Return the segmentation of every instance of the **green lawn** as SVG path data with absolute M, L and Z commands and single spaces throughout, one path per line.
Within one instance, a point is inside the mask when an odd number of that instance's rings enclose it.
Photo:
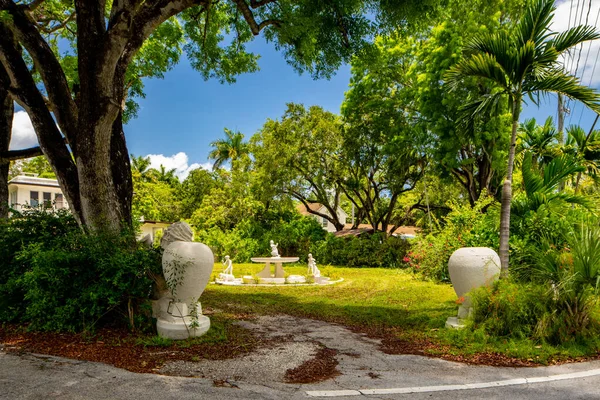
M 201 299 L 203 307 L 209 307 L 235 313 L 252 313 L 261 314 L 282 313 L 340 323 L 351 326 L 388 327 L 399 327 L 412 330 L 420 330 L 443 327 L 447 317 L 455 314 L 458 307 L 455 303 L 456 296 L 451 286 L 446 284 L 436 284 L 415 279 L 412 274 L 403 270 L 390 269 L 321 267 L 322 275 L 333 279 L 344 278 L 342 282 L 333 285 L 313 286 L 263 286 L 235 287 L 209 284 Z M 262 266 L 258 264 L 234 264 L 234 274 L 238 277 L 255 274 L 261 270 Z M 286 273 L 302 275 L 306 273 L 306 266 L 285 267 Z M 220 270 L 220 265 L 215 265 L 215 277 Z
M 413 340 L 422 339 L 435 345 L 423 350 L 432 354 L 449 354 L 469 357 L 481 353 L 494 353 L 531 362 L 544 364 L 575 357 L 597 355 L 600 348 L 597 343 L 576 344 L 570 343 L 557 347 L 525 339 L 519 340 L 491 337 L 478 330 L 467 329 L 456 331 L 444 329 L 446 319 L 457 314 L 456 295 L 450 284 L 440 284 L 419 280 L 409 271 L 392 269 L 322 267 L 322 275 L 335 279 L 343 277 L 344 281 L 333 285 L 317 286 L 225 286 L 212 284 L 207 287 L 201 298 L 202 306 L 206 309 L 213 309 L 220 318 L 237 318 L 241 315 L 260 315 L 280 313 L 338 323 L 372 332 L 386 332 L 400 338 Z M 234 264 L 234 274 L 238 277 L 257 274 L 263 267 L 259 264 Z M 286 273 L 302 275 L 306 273 L 306 265 L 285 267 Z M 213 278 L 221 271 L 222 266 L 216 263 Z

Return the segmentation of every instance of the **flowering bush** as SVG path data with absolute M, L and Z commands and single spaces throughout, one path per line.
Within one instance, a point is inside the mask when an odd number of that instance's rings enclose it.
M 406 266 L 428 278 L 440 281 L 449 281 L 447 263 L 450 256 L 456 249 L 463 247 L 488 247 L 498 249 L 498 235 L 499 211 L 498 206 L 494 199 L 483 195 L 474 207 L 467 205 L 459 205 L 453 201 L 447 204 L 452 210 L 444 219 L 442 224 L 425 236 L 418 237 L 411 250 L 403 259 Z

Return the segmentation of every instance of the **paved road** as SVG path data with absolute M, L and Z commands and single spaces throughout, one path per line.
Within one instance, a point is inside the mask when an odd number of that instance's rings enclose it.
M 367 388 L 390 388 L 439 385 L 470 382 L 486 382 L 534 376 L 569 373 L 600 368 L 600 362 L 594 362 L 539 369 L 479 368 L 413 356 L 398 356 L 404 365 L 398 365 L 398 371 L 405 371 L 405 380 L 397 375 L 396 380 L 378 379 L 367 382 L 359 380 L 342 384 L 336 379 L 318 384 L 304 385 L 289 385 L 275 382 L 271 385 L 259 385 L 236 381 L 238 388 L 226 387 L 216 387 L 211 379 L 174 377 L 158 375 L 132 373 L 103 364 L 36 355 L 16 355 L 0 353 L 0 398 L 13 400 L 28 399 L 62 399 L 66 400 L 91 399 L 122 399 L 135 400 L 162 399 L 166 400 L 209 399 L 313 399 L 318 397 L 309 397 L 306 392 L 315 391 Z M 384 395 L 361 395 L 367 399 L 532 399 L 556 400 L 571 399 L 600 399 L 600 376 L 484 389 L 479 389 Z M 354 399 L 358 396 L 326 398 Z
M 253 326 L 263 335 L 292 333 L 301 350 L 297 352 L 298 361 L 305 360 L 309 344 L 317 343 L 338 350 L 340 376 L 317 384 L 293 385 L 282 383 L 283 367 L 295 356 L 288 344 L 271 349 L 263 354 L 252 354 L 240 359 L 219 363 L 207 361 L 178 366 L 181 372 L 197 377 L 180 377 L 132 373 L 103 364 L 28 354 L 23 355 L 0 353 L 0 399 L 74 399 L 182 400 L 193 399 L 305 399 L 333 398 L 346 399 L 364 398 L 369 399 L 531 399 L 555 400 L 572 399 L 600 399 L 600 361 L 539 368 L 499 368 L 468 365 L 412 355 L 386 355 L 377 350 L 377 342 L 347 330 L 342 326 L 307 320 L 291 320 L 287 317 L 265 317 Z M 214 380 L 228 379 L 235 387 L 215 386 Z M 407 388 L 421 393 L 397 393 Z M 494 381 L 495 387 L 480 388 Z M 328 395 L 333 397 L 313 397 L 316 395 Z

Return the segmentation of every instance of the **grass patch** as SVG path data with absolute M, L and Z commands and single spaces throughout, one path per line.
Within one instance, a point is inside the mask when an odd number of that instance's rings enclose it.
M 335 279 L 340 277 L 345 280 L 334 285 L 314 286 L 286 286 L 236 287 L 216 285 L 208 285 L 201 299 L 203 307 L 209 307 L 231 313 L 273 314 L 281 313 L 339 323 L 350 326 L 363 327 L 399 327 L 418 330 L 443 327 L 447 317 L 456 311 L 456 296 L 450 285 L 427 282 L 416 280 L 411 273 L 402 270 L 363 268 L 365 269 L 321 267 L 322 275 Z M 256 274 L 263 267 L 258 264 L 239 264 L 234 266 L 234 272 L 237 277 Z M 285 266 L 286 273 L 301 275 L 306 273 L 306 266 Z
M 446 319 L 457 312 L 456 296 L 451 285 L 422 281 L 406 270 L 391 269 L 326 267 L 321 269 L 323 275 L 336 279 L 342 277 L 345 281 L 329 286 L 266 286 L 236 287 L 216 285 L 208 285 L 201 299 L 203 307 L 209 307 L 220 313 L 253 315 L 286 314 L 337 323 L 370 332 L 391 334 L 400 341 L 425 343 L 422 353 L 438 356 L 448 356 L 475 362 L 481 354 L 497 354 L 506 359 L 522 360 L 526 363 L 550 364 L 574 358 L 597 356 L 600 349 L 600 340 L 594 340 L 583 343 L 566 343 L 556 346 L 527 339 L 512 339 L 489 336 L 480 329 L 448 330 L 444 328 Z M 234 269 L 235 276 L 254 275 L 264 267 L 259 264 L 235 264 Z M 305 265 L 284 266 L 286 273 L 301 275 L 306 273 Z M 220 270 L 220 265 L 215 265 L 215 276 Z

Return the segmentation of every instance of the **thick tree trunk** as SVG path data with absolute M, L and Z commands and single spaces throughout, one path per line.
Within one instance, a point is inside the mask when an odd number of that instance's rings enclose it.
M 11 137 L 12 123 L 14 111 L 14 107 L 12 98 L 7 91 L 8 76 L 0 76 L 0 153 L 8 151 Z M 4 162 L 0 161 L 0 219 L 8 219 L 8 213 L 9 201 L 8 184 L 9 161 Z M 1 70 L 0 75 L 5 71 Z
M 118 199 L 120 199 L 119 204 L 122 225 L 129 227 L 132 225 L 132 208 L 133 186 L 130 161 L 122 125 L 122 114 L 119 115 L 113 124 L 111 140 L 111 168 L 114 187 Z
M 85 226 L 94 231 L 100 231 L 104 230 L 117 231 L 121 230 L 122 214 L 122 208 L 114 186 L 110 152 L 112 131 L 112 124 L 106 128 L 106 124 L 93 123 L 89 125 L 91 132 L 87 132 L 80 136 L 82 140 L 77 144 L 76 162 L 79 180 L 82 220 Z
M 520 109 L 521 97 L 515 96 L 512 106 L 512 131 L 509 152 L 507 175 L 503 185 L 501 204 L 500 238 L 499 249 L 499 254 L 501 262 L 501 277 L 506 278 L 509 272 L 509 246 L 510 224 L 510 216 L 512 196 L 512 183 L 514 162 L 516 146 L 516 140 Z

